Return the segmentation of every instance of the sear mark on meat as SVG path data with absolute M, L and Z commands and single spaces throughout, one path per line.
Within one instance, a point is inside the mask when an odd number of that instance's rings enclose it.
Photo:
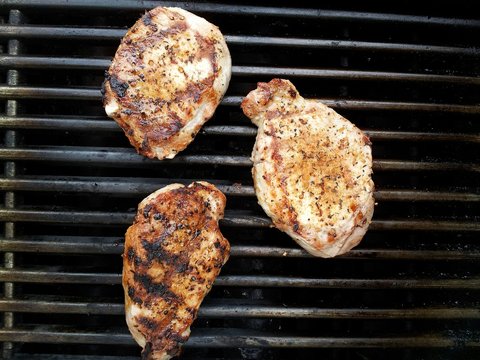
M 224 195 L 214 186 L 205 182 L 196 182 L 186 187 L 177 183 L 167 186 L 151 194 L 140 203 L 134 223 L 126 232 L 123 260 L 123 272 L 122 281 L 125 293 L 125 308 L 127 324 L 131 333 L 139 345 L 143 347 L 142 357 L 146 359 L 168 359 L 180 353 L 180 347 L 189 337 L 191 324 L 195 319 L 200 305 L 229 256 L 231 246 L 219 231 L 218 222 L 223 216 L 226 200 Z

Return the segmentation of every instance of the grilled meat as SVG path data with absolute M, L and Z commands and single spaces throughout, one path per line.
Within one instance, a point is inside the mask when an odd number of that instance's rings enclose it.
M 130 29 L 122 40 L 106 76 L 103 88 L 105 109 L 108 116 L 112 117 L 124 131 L 130 142 L 139 153 L 150 158 L 172 158 L 179 152 L 186 148 L 206 121 L 212 117 L 228 86 L 231 74 L 231 58 L 223 36 L 217 27 L 202 18 L 180 8 L 157 7 L 147 13 Z
M 276 227 L 288 234 L 310 253 L 317 256 L 330 257 L 345 253 L 358 244 L 367 230 L 373 214 L 374 202 L 373 193 L 371 144 L 367 136 L 350 122 L 328 107 L 316 101 L 303 99 L 289 80 L 274 79 L 268 83 L 258 83 L 257 89 L 249 93 L 242 103 L 242 108 L 244 112 L 259 129 L 252 157 L 254 165 L 252 170 L 256 193 L 259 202 Z
M 222 218 L 226 202 L 225 196 L 214 186 L 205 182 L 195 182 L 187 187 L 180 184 L 169 185 L 151 194 L 140 203 L 134 223 L 126 232 L 123 260 L 123 284 L 125 295 L 126 322 L 136 342 L 143 348 L 142 359 L 168 359 L 179 354 L 181 345 L 186 342 L 190 334 L 190 326 L 195 319 L 200 305 L 229 256 L 230 246 L 218 228 L 218 220 Z

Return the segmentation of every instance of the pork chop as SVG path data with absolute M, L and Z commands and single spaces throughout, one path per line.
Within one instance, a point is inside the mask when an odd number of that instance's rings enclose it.
M 108 116 L 114 119 L 124 131 L 130 142 L 139 153 L 150 158 L 170 159 L 189 145 L 205 122 L 211 118 L 227 89 L 231 75 L 231 58 L 223 36 L 218 28 L 204 19 L 180 8 L 157 7 L 149 11 L 131 27 L 124 37 L 107 72 L 103 88 L 105 110 Z
M 277 228 L 285 232 L 310 253 L 322 257 L 332 257 L 347 252 L 360 242 L 371 221 L 374 207 L 372 172 L 371 144 L 367 136 L 353 124 L 330 108 L 317 101 L 304 99 L 289 80 L 274 79 L 268 83 L 258 83 L 257 89 L 249 93 L 242 103 L 242 108 L 244 112 L 259 129 L 252 155 L 254 187 L 259 203 Z
M 125 308 L 127 325 L 136 342 L 143 348 L 142 359 L 165 360 L 178 355 L 182 344 L 186 342 L 190 334 L 190 326 L 195 319 L 200 305 L 229 256 L 230 246 L 218 228 L 218 220 L 222 218 L 226 202 L 225 196 L 214 186 L 205 182 L 195 182 L 187 187 L 180 184 L 169 185 L 151 194 L 140 203 L 133 225 L 126 231 L 123 259 L 123 284 L 125 295 Z

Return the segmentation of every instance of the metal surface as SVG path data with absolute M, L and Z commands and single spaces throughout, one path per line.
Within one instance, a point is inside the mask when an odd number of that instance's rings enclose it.
M 480 27 L 480 21 L 476 20 L 458 19 L 427 16 L 384 14 L 366 12 L 334 11 L 323 9 L 312 9 L 292 8 L 284 7 L 280 8 L 259 6 L 240 6 L 236 5 L 220 6 L 217 4 L 168 1 L 164 1 L 161 5 L 168 6 L 179 6 L 194 12 L 227 14 L 253 16 L 279 16 L 286 17 L 342 20 L 366 22 L 371 21 L 404 23 L 413 24 L 417 23 L 431 25 L 443 25 L 472 27 L 476 28 Z M 158 2 L 152 1 L 145 1 L 117 0 L 113 4 L 109 1 L 83 0 L 45 0 L 40 3 L 33 0 L 28 1 L 24 0 L 4 0 L 3 4 L 17 8 L 28 8 L 49 7 L 91 9 L 124 10 L 142 10 L 152 8 L 158 6 Z
M 427 74 L 418 74 L 387 72 L 359 71 L 320 69 L 310 69 L 284 68 L 261 66 L 263 67 L 249 66 L 237 66 L 233 65 L 232 70 L 232 76 L 257 76 L 288 77 L 292 78 L 299 77 L 303 77 L 319 79 L 364 80 L 389 81 L 421 82 L 425 81 L 432 82 L 475 85 L 480 85 L 480 78 L 474 77 Z M 98 69 L 103 70 L 110 65 L 109 59 L 96 59 L 36 57 L 7 56 L 0 56 L 0 66 L 8 68 L 40 68 L 46 66 L 50 68 L 85 69 Z
M 94 120 L 87 118 L 62 118 L 28 117 L 16 117 L 0 116 L 0 128 L 13 129 L 49 129 L 54 128 L 58 130 L 67 130 L 106 131 L 121 132 L 122 130 L 113 122 L 103 119 L 98 119 Z M 480 135 L 459 133 L 461 134 L 420 132 L 384 131 L 366 130 L 365 133 L 373 140 L 388 140 L 425 141 L 451 141 L 480 143 Z M 241 136 L 252 137 L 256 136 L 256 129 L 242 126 L 215 126 L 207 125 L 202 129 L 202 133 L 206 135 L 229 136 Z
M 199 318 L 249 317 L 254 318 L 321 318 L 344 319 L 356 318 L 361 319 L 379 319 L 384 318 L 393 319 L 400 318 L 447 319 L 472 319 L 480 317 L 480 310 L 475 308 L 461 308 L 457 309 L 447 308 L 388 309 L 346 309 L 292 308 L 276 307 L 259 305 L 255 306 L 243 305 L 210 305 L 206 303 L 199 311 Z M 32 298 L 25 300 L 0 300 L 0 311 L 9 310 L 19 312 L 47 313 L 58 312 L 75 314 L 104 315 L 121 315 L 125 312 L 123 304 L 113 303 L 97 303 L 77 301 L 73 302 L 64 301 L 60 298 L 48 300 Z
M 0 236 L 0 248 L 4 261 L 0 270 L 0 280 L 4 285 L 0 299 L 2 356 L 7 359 L 133 360 L 140 351 L 127 331 L 123 317 L 123 294 L 120 282 L 123 235 L 139 201 L 149 193 L 171 182 L 189 183 L 194 180 L 209 180 L 228 196 L 227 211 L 220 227 L 232 244 L 231 257 L 201 308 L 183 357 L 187 359 L 385 359 L 474 359 L 480 356 L 480 279 L 478 234 L 480 230 L 479 97 L 480 21 L 470 8 L 443 6 L 413 9 L 399 3 L 381 6 L 326 4 L 324 9 L 314 9 L 310 3 L 223 4 L 199 2 L 161 2 L 186 8 L 217 24 L 226 36 L 234 64 L 231 86 L 215 115 L 188 148 L 173 160 L 148 160 L 135 153 L 116 124 L 105 116 L 101 105 L 100 83 L 121 37 L 143 11 L 160 3 L 148 1 L 62 0 L 35 1 L 3 0 L 0 4 L 0 72 L 0 98 L 6 109 L 0 116 L 0 160 L 4 165 L 0 186 L 5 199 L 0 214 L 5 230 Z M 238 109 L 242 98 L 256 83 L 275 77 L 290 78 L 305 96 L 324 102 L 361 127 L 373 141 L 376 211 L 370 230 L 359 247 L 335 259 L 316 259 L 274 228 L 256 202 L 250 171 L 250 155 L 257 130 Z
M 480 52 L 479 48 L 468 48 L 430 45 L 408 44 L 401 44 L 384 42 L 380 43 L 363 41 L 328 40 L 320 39 L 296 38 L 291 38 L 255 36 L 226 35 L 225 37 L 229 45 L 248 45 L 252 46 L 285 47 L 316 49 L 330 49 L 354 51 L 375 51 L 401 53 L 432 54 L 447 54 L 467 56 L 477 56 Z M 0 37 L 12 37 L 34 39 L 38 38 L 45 39 L 65 39 L 92 40 L 118 40 L 127 32 L 122 29 L 89 28 L 73 27 L 64 28 L 60 27 L 32 26 L 22 26 L 0 25 Z M 99 60 L 91 59 L 92 63 Z
M 339 100 L 320 98 L 315 99 L 335 109 L 362 110 L 386 110 L 409 111 L 442 112 L 447 112 L 465 114 L 478 114 L 480 111 L 480 107 L 475 105 L 471 106 L 466 105 L 446 104 L 419 103 L 379 101 L 351 100 Z M 96 100 L 100 101 L 101 97 L 100 89 L 68 88 L 34 87 L 18 86 L 14 87 L 4 86 L 0 86 L 0 98 L 6 98 L 13 97 L 21 99 L 46 99 L 69 100 Z M 241 103 L 242 97 L 238 96 L 224 96 L 221 105 L 238 107 Z
M 17 145 L 17 134 L 15 129 L 9 129 L 5 132 L 4 139 L 4 143 L 7 148 L 15 148 Z M 15 162 L 7 160 L 4 164 L 4 173 L 5 178 L 12 179 L 16 178 L 17 168 Z M 8 99 L 5 106 L 5 112 L 7 116 L 16 117 L 18 110 L 18 104 L 16 100 Z M 17 56 L 21 51 L 21 46 L 19 40 L 15 39 L 8 40 L 8 55 Z M 19 83 L 19 74 L 18 70 L 11 69 L 7 71 L 7 86 L 17 86 Z M 16 204 L 16 198 L 15 193 L 11 191 L 6 191 L 5 196 L 4 205 L 5 209 L 14 209 Z M 4 234 L 5 238 L 10 239 L 15 237 L 16 229 L 15 223 L 11 222 L 4 222 Z M 17 10 L 11 10 L 8 15 L 8 24 L 17 25 L 22 22 L 22 14 Z M 6 252 L 3 254 L 4 260 L 4 267 L 7 269 L 13 269 L 15 265 L 15 254 L 12 252 Z M 14 312 L 6 311 L 3 315 L 3 319 L 4 327 L 8 329 L 14 327 Z M 4 282 L 4 297 L 8 299 L 16 296 L 13 282 Z M 5 342 L 3 345 L 3 357 L 7 358 L 11 357 L 13 350 L 13 342 Z

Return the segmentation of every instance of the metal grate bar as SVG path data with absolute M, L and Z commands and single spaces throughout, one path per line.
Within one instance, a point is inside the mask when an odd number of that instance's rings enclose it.
M 474 105 L 438 104 L 410 102 L 374 101 L 364 100 L 350 100 L 328 99 L 315 99 L 331 107 L 340 109 L 363 110 L 385 110 L 408 111 L 433 111 L 472 114 L 480 114 L 480 106 Z M 33 99 L 48 99 L 95 100 L 101 100 L 101 94 L 99 89 L 83 88 L 68 88 L 36 87 L 18 86 L 14 87 L 4 86 L 0 86 L 0 98 Z M 243 98 L 240 96 L 225 96 L 220 104 L 226 106 L 239 106 Z
M 158 189 L 171 183 L 172 179 L 148 179 L 144 178 L 140 179 L 130 178 L 91 178 L 45 177 L 39 178 L 17 178 L 14 180 L 6 178 L 0 178 L 0 189 L 4 190 L 21 191 L 51 191 L 70 192 L 93 193 L 107 195 L 113 194 L 132 195 L 146 195 Z M 480 201 L 480 194 L 472 193 L 447 192 L 391 189 L 393 190 L 377 190 L 375 193 L 375 199 L 379 201 L 447 201 L 476 202 Z M 249 186 L 237 184 L 223 184 L 215 180 L 207 180 L 215 185 L 224 193 L 229 196 L 244 196 L 253 197 L 255 194 L 253 186 Z M 175 179 L 175 182 L 181 183 L 186 185 L 194 181 L 189 179 Z
M 5 132 L 4 143 L 7 148 L 14 148 L 17 146 L 18 138 L 16 130 L 10 129 Z M 6 159 L 4 166 L 4 173 L 6 178 L 13 179 L 17 176 L 17 168 L 15 162 L 10 159 Z M 4 196 L 4 206 L 7 211 L 16 208 L 16 198 L 15 193 L 11 191 L 7 191 Z M 18 110 L 18 104 L 16 100 L 11 99 L 7 99 L 5 111 L 7 116 L 14 118 L 17 114 Z M 12 56 L 17 56 L 21 51 L 21 45 L 18 39 L 15 38 L 8 41 L 8 54 Z M 18 70 L 10 69 L 7 72 L 7 86 L 14 87 L 19 84 L 19 74 Z M 16 224 L 13 222 L 4 222 L 4 229 L 5 238 L 10 239 L 15 238 L 16 234 Z M 21 12 L 17 10 L 10 10 L 9 14 L 8 23 L 16 25 L 20 24 L 23 20 L 23 16 Z M 6 310 L 3 314 L 3 328 L 8 329 L 14 327 L 14 313 Z M 15 266 L 15 254 L 12 252 L 5 252 L 3 255 L 5 269 L 13 269 Z M 7 359 L 11 358 L 14 350 L 13 343 L 4 341 L 2 351 L 3 358 Z M 10 282 L 3 283 L 4 291 L 4 297 L 12 299 L 15 295 L 15 291 L 14 284 Z
M 480 278 L 474 277 L 469 278 L 427 279 L 407 279 L 403 278 L 385 279 L 342 279 L 338 278 L 328 279 L 323 278 L 317 279 L 299 277 L 240 275 L 220 275 L 215 282 L 216 286 L 237 287 L 277 287 L 300 288 L 359 289 L 442 289 L 459 289 L 480 290 Z M 0 281 L 6 281 L 24 283 L 41 283 L 60 284 L 64 283 L 77 284 L 113 285 L 121 283 L 121 274 L 109 273 L 93 273 L 71 272 L 36 269 L 34 270 L 18 268 L 12 269 L 0 269 Z
M 409 73 L 370 71 L 338 70 L 326 69 L 310 69 L 298 68 L 246 66 L 233 66 L 232 71 L 234 76 L 259 76 L 282 77 L 307 77 L 311 79 L 359 80 L 378 81 L 398 81 L 444 83 L 470 85 L 480 85 L 480 78 L 476 77 L 443 75 L 431 74 Z
M 109 119 L 103 118 L 81 118 L 67 117 L 69 118 L 55 117 L 50 118 L 42 117 L 38 117 L 20 116 L 16 117 L 0 116 L 0 128 L 13 129 L 33 129 L 55 131 L 73 130 L 82 131 L 105 131 L 122 132 L 121 128 L 114 122 Z M 454 141 L 463 142 L 480 143 L 480 135 L 461 133 L 412 132 L 398 131 L 364 130 L 371 140 L 393 140 L 416 141 L 422 142 L 431 141 Z M 254 127 L 243 126 L 207 125 L 201 130 L 201 134 L 215 136 L 232 136 L 253 137 L 257 135 L 257 131 Z
M 251 162 L 249 158 L 245 156 L 215 155 L 182 155 L 178 156 L 174 159 L 160 162 L 140 156 L 132 149 L 117 149 L 108 148 L 101 150 L 82 150 L 82 148 L 44 149 L 18 149 L 0 148 L 0 159 L 47 161 L 65 161 L 78 163 L 127 164 L 145 164 L 149 166 L 156 165 L 164 166 L 168 164 L 220 164 L 230 166 L 251 166 Z
M 210 3 L 170 2 L 162 2 L 162 6 L 173 6 L 182 7 L 194 12 L 252 16 L 264 16 L 287 17 L 323 20 L 377 22 L 387 24 L 431 25 L 463 27 L 480 27 L 480 21 L 475 19 L 466 19 L 396 14 L 351 11 L 308 9 L 300 8 L 253 6 L 246 5 L 216 4 Z M 39 7 L 46 8 L 68 8 L 97 10 L 101 9 L 108 10 L 145 10 L 159 5 L 156 1 L 146 1 L 118 0 L 114 2 L 106 0 L 101 1 L 95 0 L 43 0 L 40 4 L 34 0 L 4 0 L 2 5 L 20 8 L 35 8 Z
M 406 111 L 414 111 L 418 112 L 422 111 L 431 112 L 439 112 L 472 114 L 476 114 L 480 113 L 480 106 L 474 105 L 439 104 L 429 103 L 407 102 L 380 101 L 358 100 L 327 99 L 321 98 L 323 99 L 313 99 L 323 103 L 326 105 L 336 109 L 361 110 L 383 110 Z M 222 100 L 222 105 L 229 106 L 239 106 L 244 97 L 239 96 L 227 96 Z M 2 87 L 0 85 L 0 97 L 2 97 L 3 91 Z
M 169 184 L 174 180 L 157 178 L 148 179 L 144 178 L 140 179 L 104 178 L 86 178 L 82 179 L 78 178 L 49 178 L 43 177 L 40 179 L 27 179 L 23 178 L 12 181 L 10 179 L 0 178 L 0 189 L 7 190 L 45 191 L 80 192 L 110 194 L 123 194 L 146 195 L 164 186 Z M 226 185 L 214 180 L 207 180 L 217 186 L 221 191 L 227 195 L 242 196 L 255 196 L 253 187 L 236 184 Z M 174 179 L 176 183 L 189 184 L 194 180 Z M 480 195 L 478 195 L 478 201 L 480 201 Z M 471 201 L 475 201 L 473 197 Z
M 286 307 L 257 305 L 253 306 L 228 304 L 222 305 L 214 305 L 204 304 L 199 310 L 198 314 L 200 318 L 240 318 L 244 317 L 255 318 L 291 318 L 314 319 L 480 319 L 480 310 L 476 308 L 426 308 L 392 309 L 323 308 L 311 307 Z M 60 299 L 50 300 L 44 300 L 40 298 L 33 298 L 26 300 L 0 299 L 0 311 L 7 309 L 17 312 L 40 313 L 80 314 L 97 315 L 124 315 L 124 304 L 116 303 L 73 302 Z
M 450 337 L 429 334 L 406 337 L 377 337 L 359 338 L 353 337 L 347 338 L 325 337 L 295 337 L 267 335 L 251 335 L 247 332 L 230 335 L 225 335 L 225 329 L 212 330 L 213 335 L 192 335 L 184 347 L 210 347 L 220 348 L 237 347 L 248 348 L 252 347 L 259 348 L 382 348 L 387 348 L 446 347 L 453 347 L 457 345 L 457 340 L 454 336 Z M 1 330 L 0 335 L 0 341 L 7 340 L 18 342 L 63 343 L 96 344 L 127 345 L 135 345 L 134 341 L 130 334 L 125 333 L 111 332 L 98 333 L 51 326 L 44 326 L 37 328 L 19 328 L 8 330 Z M 468 339 L 461 344 L 466 347 L 480 347 L 479 339 Z
M 58 130 L 62 131 L 63 130 L 108 131 L 122 131 L 120 127 L 114 122 L 109 119 L 99 119 L 95 120 L 87 118 L 46 118 L 22 116 L 16 118 L 5 116 L 0 116 L 0 128 L 29 129 L 48 129 L 52 131 Z
M 246 156 L 216 155 L 180 155 L 171 160 L 157 161 L 140 156 L 133 149 L 111 148 L 95 148 L 95 150 L 85 150 L 85 148 L 75 148 L 66 146 L 59 148 L 52 147 L 44 148 L 0 148 L 0 160 L 37 161 L 51 161 L 68 162 L 72 165 L 78 165 L 83 163 L 109 165 L 113 166 L 122 164 L 135 165 L 162 166 L 169 164 L 212 164 L 228 166 L 250 167 L 252 164 L 250 158 Z M 418 161 L 384 160 L 373 160 L 373 167 L 375 171 L 453 171 L 480 172 L 480 166 L 476 164 L 443 162 L 442 163 Z
M 57 99 L 66 99 L 89 100 L 100 100 L 101 96 L 100 89 L 82 88 L 56 88 L 34 87 L 20 86 L 16 87 L 4 86 L 0 86 L 0 98 L 6 97 L 25 98 L 40 99 L 44 98 Z
M 305 48 L 330 49 L 353 51 L 372 51 L 429 54 L 444 54 L 468 56 L 476 56 L 480 55 L 480 49 L 476 48 L 467 48 L 447 46 L 425 45 L 413 44 L 358 41 L 294 38 L 290 38 L 239 35 L 225 35 L 226 40 L 229 45 L 252 46 L 284 47 Z M 32 39 L 43 38 L 87 40 L 115 40 L 117 41 L 125 35 L 126 29 L 102 28 L 62 27 L 40 26 L 22 26 L 0 25 L 0 38 L 7 38 L 11 37 Z
M 303 77 L 317 79 L 356 80 L 381 81 L 397 81 L 420 82 L 443 83 L 469 85 L 480 85 L 480 78 L 471 76 L 461 76 L 428 74 L 370 71 L 362 71 L 327 69 L 291 68 L 279 67 L 257 66 L 232 66 L 232 74 L 235 76 L 260 76 L 283 77 Z M 4 55 L 0 57 L 0 67 L 49 69 L 54 68 L 105 70 L 110 64 L 110 59 L 68 58 L 17 56 Z
M 93 356 L 87 355 L 74 355 L 60 354 L 62 355 L 54 354 L 42 354 L 20 353 L 16 353 L 14 360 L 138 360 L 138 356 L 134 357 L 126 356 L 111 356 L 91 355 Z
M 454 141 L 480 143 L 480 135 L 473 134 L 457 133 L 415 132 L 375 130 L 363 130 L 372 140 L 393 140 L 416 141 L 426 142 L 427 141 Z M 17 119 L 15 124 L 7 118 L 0 117 L 0 127 L 7 126 L 7 124 L 12 124 L 12 126 L 23 126 L 23 124 L 27 127 L 38 128 L 42 126 L 50 128 L 57 126 L 61 129 L 63 124 L 68 131 L 76 126 L 73 122 L 79 123 L 79 130 L 82 126 L 80 122 L 85 121 L 90 123 L 90 129 L 97 129 L 95 124 L 102 121 L 79 119 L 74 120 L 66 119 L 54 119 L 24 118 L 25 124 L 21 118 Z M 229 136 L 248 136 L 252 137 L 256 136 L 257 132 L 256 128 L 245 126 L 221 126 L 207 125 L 202 130 L 202 134 L 208 135 Z M 115 123 L 108 121 L 112 129 L 115 128 L 116 131 L 122 131 Z M 107 123 L 107 121 L 103 121 L 98 130 L 102 130 L 108 128 L 102 123 Z M 67 127 L 67 123 L 72 125 L 72 128 Z M 45 125 L 41 122 L 45 120 Z
M 386 131 L 367 130 L 363 131 L 374 141 L 381 140 L 393 140 L 416 141 L 422 142 L 433 141 L 458 141 L 465 142 L 480 143 L 480 135 L 467 134 L 455 133 L 436 133 L 416 132 Z
M 119 254 L 123 253 L 123 248 L 122 239 L 116 238 L 81 238 L 83 237 L 73 238 L 66 237 L 59 239 L 45 239 L 37 238 L 32 240 L 26 239 L 0 239 L 0 251 L 32 252 L 39 253 L 82 254 Z M 354 249 L 346 254 L 337 257 L 337 259 L 384 259 L 433 261 L 434 260 L 480 260 L 480 250 L 470 251 L 466 251 L 459 246 L 458 250 L 449 249 L 449 250 L 423 250 L 371 249 Z M 257 246 L 241 246 L 237 245 L 232 247 L 231 252 L 231 256 L 236 257 L 258 257 L 291 258 L 312 258 L 312 256 L 302 249 L 298 248 L 267 247 Z
M 134 217 L 134 213 L 109 212 L 65 211 L 29 210 L 11 209 L 13 210 L 0 209 L 0 221 L 33 222 L 61 223 L 84 224 L 104 224 L 108 225 L 119 224 L 131 224 Z M 467 222 L 427 220 L 421 220 L 411 219 L 409 220 L 374 220 L 370 226 L 371 230 L 391 231 L 395 230 L 430 231 L 480 231 L 480 223 L 476 222 Z M 237 227 L 250 227 L 267 228 L 272 226 L 271 222 L 268 218 L 259 216 L 242 214 L 234 211 L 226 212 L 225 217 L 221 222 L 224 226 Z

